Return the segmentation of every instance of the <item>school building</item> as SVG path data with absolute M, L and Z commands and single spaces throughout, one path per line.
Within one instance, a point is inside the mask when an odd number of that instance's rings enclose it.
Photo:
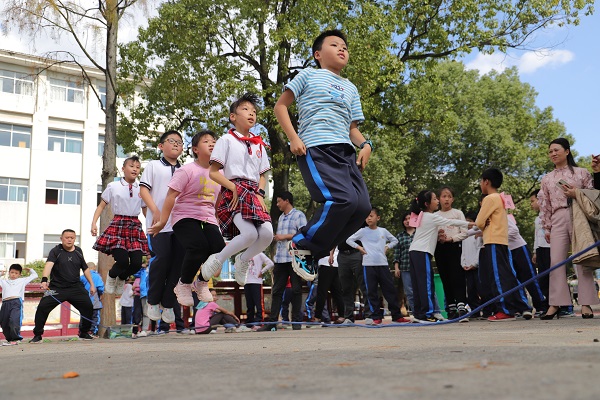
M 64 228 L 74 229 L 78 235 L 78 245 L 83 249 L 86 260 L 97 261 L 97 253 L 91 248 L 95 240 L 90 233 L 91 221 L 101 193 L 101 176 L 105 115 L 96 96 L 88 83 L 83 82 L 81 69 L 75 64 L 65 63 L 49 67 L 52 62 L 40 57 L 0 50 L 0 158 L 2 162 L 0 170 L 0 262 L 8 266 L 14 259 L 26 263 L 46 258 L 50 249 L 60 242 L 60 234 Z M 95 68 L 86 67 L 86 72 L 102 101 L 106 101 L 106 88 L 103 73 Z M 122 164 L 123 159 L 119 158 L 116 165 Z M 118 157 L 125 156 L 121 150 Z

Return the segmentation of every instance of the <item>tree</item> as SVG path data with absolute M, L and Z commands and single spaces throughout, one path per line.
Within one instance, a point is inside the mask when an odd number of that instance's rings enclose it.
M 144 0 L 99 0 L 88 5 L 82 2 L 59 0 L 6 0 L 3 11 L 5 26 L 14 26 L 22 32 L 35 36 L 48 29 L 58 37 L 63 33 L 74 39 L 87 60 L 104 73 L 106 85 L 106 101 L 103 110 L 106 116 L 105 123 L 105 143 L 102 157 L 103 163 L 101 176 L 103 189 L 110 183 L 117 174 L 116 159 L 117 133 L 117 99 L 119 95 L 119 86 L 117 80 L 117 65 L 118 33 L 119 23 L 129 9 L 138 3 L 144 3 Z M 57 51 L 50 54 L 56 60 L 50 65 L 73 61 L 81 67 L 82 77 L 90 86 L 102 106 L 99 93 L 95 89 L 76 55 L 65 51 Z M 84 37 L 86 33 L 91 33 L 97 38 L 105 37 L 105 46 L 102 55 L 104 59 L 94 56 Z M 110 296 L 102 311 L 102 320 L 104 325 L 115 324 L 114 296 Z M 111 262 L 107 256 L 99 255 L 99 271 L 105 280 Z M 107 210 L 101 215 L 100 228 L 102 231 L 109 223 L 111 216 Z
M 418 102 L 407 108 L 402 95 L 408 82 L 422 75 L 435 66 L 437 60 L 455 57 L 475 49 L 485 52 L 526 47 L 532 33 L 551 24 L 578 24 L 580 12 L 592 12 L 592 0 L 554 2 L 514 2 L 506 0 L 487 2 L 476 0 L 422 2 L 413 0 L 406 2 L 380 2 L 368 0 L 288 1 L 179 0 L 162 4 L 158 17 L 150 20 L 148 28 L 140 30 L 139 40 L 122 48 L 124 60 L 122 74 L 147 87 L 142 102 L 135 103 L 132 95 L 130 104 L 135 111 L 122 124 L 118 137 L 132 146 L 141 137 L 150 139 L 147 132 L 162 127 L 192 130 L 207 126 L 220 131 L 226 126 L 227 105 L 233 96 L 247 90 L 259 93 L 265 106 L 258 119 L 272 147 L 273 182 L 275 192 L 287 190 L 293 157 L 289 151 L 286 139 L 275 120 L 272 109 L 284 85 L 302 69 L 312 65 L 310 47 L 314 39 L 323 28 L 341 27 L 348 33 L 351 58 L 345 75 L 356 83 L 361 93 L 366 120 L 361 129 L 375 140 L 376 151 L 365 175 L 372 193 L 396 201 L 406 190 L 400 185 L 390 187 L 389 182 L 402 177 L 408 148 L 412 145 L 414 132 L 431 118 L 431 110 L 417 107 Z M 272 205 L 270 214 L 277 216 L 279 211 Z M 407 144 L 398 149 L 399 140 Z M 296 115 L 292 112 L 292 121 L 297 121 Z

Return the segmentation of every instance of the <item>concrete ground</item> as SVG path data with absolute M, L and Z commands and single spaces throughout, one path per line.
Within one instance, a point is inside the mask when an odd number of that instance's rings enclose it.
M 437 326 L 412 324 L 400 327 L 369 329 L 356 327 L 340 328 L 320 328 L 227 334 L 220 328 L 218 334 L 204 335 L 169 334 L 138 339 L 101 339 L 93 341 L 67 341 L 54 338 L 40 345 L 24 344 L 0 348 L 0 396 L 3 400 L 44 398 L 61 400 L 91 398 L 138 399 L 171 398 L 238 398 L 295 399 L 308 397 L 322 399 L 551 399 L 600 399 L 600 388 L 597 383 L 600 372 L 600 317 L 596 319 L 567 318 L 551 321 L 525 320 L 502 322 L 475 321 Z M 67 380 L 61 377 L 68 371 L 78 372 L 79 377 Z

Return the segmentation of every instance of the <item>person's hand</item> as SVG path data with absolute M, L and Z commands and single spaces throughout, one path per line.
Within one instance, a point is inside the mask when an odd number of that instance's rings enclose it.
M 389 249 L 390 248 L 386 245 L 384 248 L 384 253 L 388 253 L 387 252 Z
M 591 166 L 594 173 L 600 173 L 600 155 L 594 156 L 592 154 L 592 161 Z
M 483 237 L 483 233 L 482 231 L 478 231 L 475 235 L 475 237 Z
M 48 282 L 42 282 L 41 285 L 41 289 L 45 291 L 48 290 Z
M 532 262 L 533 264 L 537 264 L 537 256 L 535 252 L 532 257 Z
M 257 194 L 256 195 L 263 210 L 264 211 L 266 212 L 267 210 L 267 208 L 264 197 L 261 196 Z
M 284 235 L 280 234 L 275 234 L 273 237 L 274 241 L 280 241 L 289 240 L 285 238 L 284 239 Z
M 92 283 L 90 286 L 89 292 L 92 297 L 96 292 L 96 289 L 94 285 Z
M 545 239 L 547 243 L 550 243 L 550 233 L 545 233 Z
M 95 223 L 92 223 L 91 228 L 91 235 L 95 237 L 96 235 L 97 237 L 97 227 Z
M 328 260 L 329 265 L 332 266 L 334 263 L 334 258 L 333 254 L 330 254 Z
M 468 222 L 468 229 L 470 229 L 474 227 L 475 226 L 475 222 Z
M 371 155 L 372 149 L 370 145 L 365 145 L 359 152 L 356 161 L 356 163 L 358 167 L 361 171 L 365 171 L 364 170 L 369 161 Z
M 575 198 L 577 189 L 572 187 L 565 187 L 563 186 L 562 188 L 564 193 L 566 197 L 571 198 Z
M 359 252 L 363 255 L 367 255 L 367 253 L 365 249 L 361 246 L 359 246 L 355 249 L 359 250 Z
M 166 221 L 163 222 L 159 220 L 158 222 L 154 224 L 149 228 L 148 229 L 148 233 L 152 235 L 152 236 L 156 236 L 162 230 L 166 224 Z
M 396 278 L 400 278 L 401 276 L 401 272 L 398 267 L 395 267 L 394 275 Z
M 263 277 L 263 273 L 262 270 L 260 271 L 259 272 L 257 276 L 258 278 L 262 278 Z
M 234 188 L 233 189 L 229 189 L 231 190 L 233 194 L 232 199 L 229 206 L 229 211 L 233 211 L 237 209 L 239 199 L 238 197 L 237 188 L 234 184 Z
M 306 155 L 306 147 L 302 140 L 298 137 L 297 137 L 290 142 L 290 150 L 294 155 L 298 156 L 302 156 Z
M 153 210 L 153 216 L 152 223 L 151 225 L 153 226 L 160 222 L 161 215 L 161 211 L 157 209 L 155 213 Z

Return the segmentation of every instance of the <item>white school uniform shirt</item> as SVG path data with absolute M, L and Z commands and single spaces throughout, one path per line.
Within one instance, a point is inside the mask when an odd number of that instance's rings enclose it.
M 419 227 L 417 227 L 409 251 L 419 251 L 428 253 L 432 255 L 434 254 L 437 243 L 439 228 L 449 226 L 455 226 L 467 228 L 469 223 L 465 220 L 461 220 L 447 219 L 436 213 L 423 212 L 423 216 Z
M 518 227 L 512 219 L 508 217 L 508 247 L 511 251 L 519 248 L 523 246 L 526 246 L 526 242 L 520 234 Z
M 467 230 L 460 227 L 452 226 L 443 226 L 437 230 L 443 229 L 445 234 L 447 238 L 452 238 L 453 242 L 460 242 L 468 237 Z M 464 215 L 462 211 L 453 208 L 445 212 L 441 210 L 434 212 L 444 218 L 456 220 L 466 220 Z
M 109 204 L 114 215 L 119 215 L 137 217 L 141 213 L 141 208 L 145 206 L 141 198 L 138 181 L 135 181 L 132 185 L 131 193 L 128 184 L 122 177 L 119 181 L 111 182 L 104 191 L 101 196 L 102 200 Z
M 346 243 L 350 246 L 356 249 L 359 245 L 355 242 L 360 240 L 367 254 L 363 256 L 363 266 L 386 266 L 389 264 L 384 250 L 386 245 L 390 249 L 394 247 L 398 242 L 397 238 L 384 228 L 378 227 L 375 230 L 368 227 L 365 227 L 360 229 L 354 234 L 347 239 Z
M 263 284 L 263 278 L 258 276 L 260 272 L 263 274 L 273 268 L 274 264 L 272 260 L 268 258 L 265 254 L 261 252 L 252 258 L 249 265 L 248 272 L 246 279 L 246 284 L 250 283 L 253 284 Z
M 541 221 L 541 217 L 540 219 L 539 214 L 535 219 L 535 226 L 534 247 L 534 251 L 538 248 L 549 248 L 551 244 L 547 242 L 545 236 L 545 231 L 542 226 Z
M 130 284 L 125 284 L 124 287 L 123 293 L 120 298 L 119 300 L 119 304 L 123 307 L 133 307 L 134 300 L 133 297 L 133 292 L 132 285 Z
M 329 256 L 324 257 L 318 260 L 318 265 L 321 266 L 327 266 L 338 267 L 337 257 L 339 253 L 337 246 L 334 250 L 333 259 L 333 264 L 329 265 Z
M 218 139 L 211 155 L 210 161 L 220 163 L 223 167 L 223 174 L 228 180 L 239 178 L 259 183 L 260 181 L 260 175 L 271 169 L 265 147 L 257 144 L 250 144 L 251 155 L 246 143 L 236 138 L 244 136 L 236 131 L 230 131 Z
M 37 273 L 33 269 L 30 276 L 18 278 L 13 280 L 9 279 L 0 279 L 0 286 L 2 289 L 2 299 L 19 298 L 24 301 L 24 293 L 26 285 L 38 277 Z M 8 271 L 5 273 L 8 274 Z
M 145 168 L 140 181 L 140 185 L 146 187 L 149 191 L 152 198 L 158 209 L 162 211 L 162 209 L 169 188 L 168 185 L 175 171 L 182 166 L 179 162 L 172 166 L 164 157 L 159 160 L 150 161 Z M 164 227 L 160 232 L 172 232 L 173 230 L 171 222 L 171 218 L 170 215 Z M 151 226 L 153 218 L 153 212 L 148 208 L 146 217 L 147 229 Z
M 462 241 L 461 256 L 461 266 L 464 267 L 472 266 L 477 267 L 479 266 L 479 252 L 483 246 L 483 242 L 481 237 L 470 236 Z

